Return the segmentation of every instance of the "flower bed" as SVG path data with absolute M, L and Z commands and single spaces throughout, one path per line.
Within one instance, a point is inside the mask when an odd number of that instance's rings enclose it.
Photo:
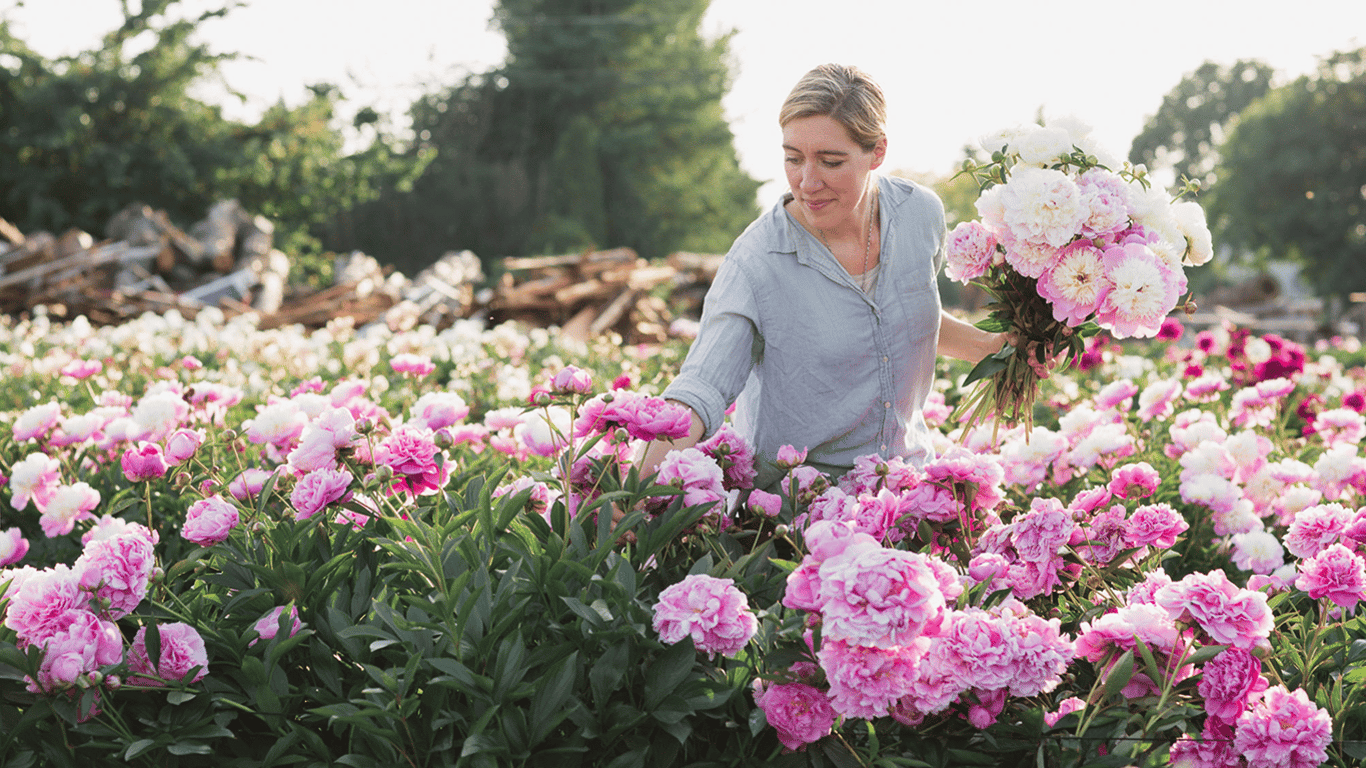
M 111 328 L 31 322 L 0 327 L 8 411 L 0 415 L 0 582 L 10 582 L 0 602 L 0 756 L 7 765 L 1016 765 L 1352 765 L 1366 755 L 1361 710 L 1366 647 L 1356 606 L 1366 598 L 1366 478 L 1363 356 L 1354 339 L 1309 348 L 1228 328 L 1189 339 L 1171 322 L 1150 342 L 1088 339 L 1077 370 L 1044 382 L 1027 441 L 1023 429 L 958 433 L 947 421 L 966 369 L 945 366 L 928 417 L 939 427 L 939 458 L 922 468 L 867 458 L 845 477 L 828 479 L 801 466 L 801 445 L 782 455 L 793 466 L 780 495 L 751 490 L 750 449 L 730 430 L 668 460 L 652 483 L 629 466 L 637 441 L 678 429 L 677 413 L 653 395 L 674 373 L 684 349 L 559 348 L 546 333 L 462 324 L 445 331 L 257 330 L 246 317 L 226 322 L 208 310 L 189 323 L 170 313 Z M 614 531 L 611 510 L 630 510 Z

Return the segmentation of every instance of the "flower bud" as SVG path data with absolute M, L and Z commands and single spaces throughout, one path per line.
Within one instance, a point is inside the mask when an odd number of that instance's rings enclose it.
M 358 435 L 367 435 L 374 431 L 375 425 L 373 421 L 369 419 L 361 419 L 355 423 L 355 430 Z
M 111 675 L 104 678 L 104 686 L 110 690 L 116 690 L 120 688 L 122 684 L 122 681 L 120 677 L 116 675 Z
M 448 428 L 444 427 L 435 430 L 433 436 L 433 443 L 439 448 L 446 449 L 454 446 L 454 436 Z
M 779 536 L 784 536 L 789 533 L 791 527 L 787 524 L 783 523 L 776 526 L 775 529 L 775 533 Z
M 393 468 L 385 464 L 380 464 L 375 469 L 375 477 L 381 481 L 387 481 L 393 478 Z
M 553 399 L 549 392 L 543 391 L 534 392 L 531 398 L 532 405 L 539 407 L 544 407 L 550 405 L 553 401 Z
M 238 432 L 234 429 L 230 428 L 226 428 L 219 433 L 222 440 L 230 443 L 238 437 Z
M 86 677 L 91 685 L 99 685 L 104 679 L 104 674 L 98 670 L 91 671 Z
M 183 471 L 175 474 L 172 481 L 172 486 L 177 489 L 182 489 L 187 487 L 191 484 L 193 479 L 189 473 Z

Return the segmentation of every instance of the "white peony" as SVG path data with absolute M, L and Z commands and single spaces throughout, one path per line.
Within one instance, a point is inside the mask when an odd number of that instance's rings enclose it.
M 1065 128 L 1031 125 L 1020 131 L 1012 140 L 1010 146 L 1011 150 L 1019 155 L 1021 162 L 1032 165 L 1044 165 L 1055 162 L 1059 157 L 1069 154 L 1073 147 L 1073 139 Z
M 1004 221 L 1013 239 L 1048 245 L 1057 248 L 1067 245 L 1079 232 L 1090 211 L 1082 205 L 1078 187 L 1066 174 L 1055 170 L 1030 167 L 1018 170 L 1012 175 L 1001 193 L 1004 212 Z
M 1233 546 L 1232 559 L 1235 565 L 1241 570 L 1262 574 L 1269 574 L 1284 565 L 1284 549 L 1280 541 L 1270 532 L 1264 529 L 1256 529 L 1236 534 L 1231 537 Z
M 1171 210 L 1176 227 L 1183 235 L 1186 245 L 1183 262 L 1186 266 L 1198 266 L 1209 262 L 1213 256 L 1213 247 L 1212 236 L 1208 227 L 1204 211 L 1196 202 L 1183 200 L 1172 204 Z

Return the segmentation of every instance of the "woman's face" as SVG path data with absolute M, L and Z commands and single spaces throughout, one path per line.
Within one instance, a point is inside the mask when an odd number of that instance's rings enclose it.
M 845 127 L 829 116 L 820 115 L 792 119 L 783 128 L 783 145 L 786 175 L 795 203 L 810 225 L 826 231 L 850 224 L 862 226 L 863 216 L 862 202 L 866 192 L 869 172 L 881 165 L 885 156 L 886 140 L 882 138 L 871 151 L 866 151 L 851 139 Z

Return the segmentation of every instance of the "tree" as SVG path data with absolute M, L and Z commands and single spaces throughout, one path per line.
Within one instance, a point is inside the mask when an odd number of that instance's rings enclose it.
M 1229 66 L 1207 61 L 1193 72 L 1186 75 L 1176 87 L 1165 96 L 1162 104 L 1134 140 L 1129 153 L 1129 162 L 1146 164 L 1151 170 L 1171 168 L 1175 186 L 1180 186 L 1182 177 L 1198 180 L 1204 189 L 1209 189 L 1216 180 L 1214 173 L 1218 158 L 1218 149 L 1228 129 L 1242 110 L 1269 90 L 1274 69 L 1267 64 L 1254 60 L 1240 60 Z
M 680 249 L 723 251 L 757 212 L 757 183 L 740 169 L 720 102 L 731 82 L 726 64 L 728 37 L 708 42 L 697 31 L 708 0 L 500 0 L 494 18 L 508 39 L 508 59 L 495 71 L 471 75 L 444 92 L 419 98 L 412 111 L 417 150 L 437 154 L 408 195 L 391 195 L 361 212 L 371 223 L 368 237 L 391 233 L 393 260 L 403 269 L 403 259 L 429 261 L 448 248 L 469 248 L 487 259 L 584 248 L 630 246 L 649 259 Z
M 1215 231 L 1223 242 L 1264 255 L 1287 255 L 1301 260 L 1305 274 L 1321 295 L 1344 297 L 1351 292 L 1366 290 L 1366 128 L 1366 49 L 1335 53 L 1321 61 L 1317 73 L 1276 89 L 1246 109 L 1221 149 L 1220 181 L 1207 207 Z

